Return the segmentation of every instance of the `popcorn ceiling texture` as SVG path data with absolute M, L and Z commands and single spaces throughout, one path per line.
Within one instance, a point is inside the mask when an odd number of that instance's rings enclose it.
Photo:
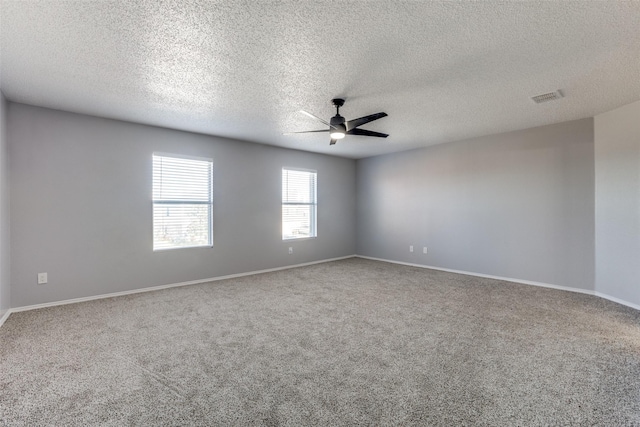
M 1 89 L 10 101 L 355 158 L 593 116 L 640 99 L 640 1 L 421 2 L 375 1 L 367 2 L 301 1 L 14 1 L 0 0 Z M 353 136 L 331 148 L 324 134 L 284 136 L 282 132 L 314 129 L 318 123 L 296 112 L 302 108 L 326 119 L 334 112 L 329 99 L 340 96 L 348 100 L 341 113 L 350 119 L 385 110 L 390 116 L 364 128 L 391 134 L 386 140 Z M 536 106 L 529 97 L 561 89 L 566 96 L 561 100 Z
M 625 426 L 640 425 L 640 312 L 593 296 L 353 258 L 347 260 L 204 284 L 12 314 L 0 330 L 0 414 L 5 425 L 108 426 L 133 425 L 300 425 L 585 426 Z

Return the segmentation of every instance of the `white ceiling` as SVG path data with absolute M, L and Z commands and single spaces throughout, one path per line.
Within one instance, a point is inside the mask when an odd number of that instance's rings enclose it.
M 353 158 L 364 157 L 484 135 L 588 117 L 640 99 L 640 1 L 421 2 L 377 1 L 189 1 L 159 2 L 155 0 L 121 1 L 0 1 L 0 89 L 10 101 Z M 335 97 L 347 98 L 341 113 L 347 120 L 381 111 L 390 115 L 362 128 L 391 134 L 387 139 L 351 136 L 330 147 L 327 134 L 286 135 L 282 133 L 323 127 L 297 110 L 303 109 L 328 120 L 335 112 L 329 101 Z M 536 105 L 529 97 L 562 89 L 564 99 Z

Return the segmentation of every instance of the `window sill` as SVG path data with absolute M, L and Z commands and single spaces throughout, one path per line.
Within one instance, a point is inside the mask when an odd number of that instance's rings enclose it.
M 311 237 L 292 238 L 283 238 L 282 241 L 285 242 L 301 241 L 312 240 L 316 238 L 318 236 L 313 236 Z

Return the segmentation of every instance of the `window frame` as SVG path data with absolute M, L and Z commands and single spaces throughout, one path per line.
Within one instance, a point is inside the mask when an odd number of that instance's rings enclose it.
M 297 241 L 311 239 L 315 239 L 318 235 L 317 219 L 318 201 L 317 193 L 318 183 L 318 174 L 317 170 L 304 168 L 282 166 L 281 171 L 281 231 L 282 241 Z M 284 184 L 283 175 L 284 171 L 305 172 L 314 174 L 314 184 L 313 188 L 314 194 L 312 198 L 313 202 L 306 203 L 298 202 L 284 202 Z M 310 206 L 310 229 L 309 236 L 293 237 L 284 237 L 284 206 Z
M 151 188 L 152 222 L 152 244 L 153 252 L 159 252 L 182 249 L 205 248 L 212 248 L 214 244 L 213 217 L 213 166 L 214 162 L 212 158 L 171 153 L 161 152 L 153 152 L 151 164 L 152 168 L 151 175 L 152 183 Z M 154 188 L 155 174 L 154 161 L 155 157 L 161 157 L 185 160 L 203 161 L 209 163 L 209 168 L 208 193 L 209 201 L 190 200 L 159 200 L 157 202 L 154 198 Z M 180 205 L 208 205 L 208 217 L 207 221 L 208 233 L 208 243 L 201 245 L 183 246 L 179 246 L 160 248 L 155 248 L 155 219 L 154 210 L 157 205 Z

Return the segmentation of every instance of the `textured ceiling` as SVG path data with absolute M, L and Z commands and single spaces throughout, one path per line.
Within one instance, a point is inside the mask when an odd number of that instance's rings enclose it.
M 640 2 L 604 1 L 450 2 L 348 1 L 245 1 L 12 1 L 0 0 L 0 89 L 10 101 L 347 157 L 357 158 L 591 116 L 640 99 Z M 285 136 L 283 132 L 322 128 L 297 110 L 303 109 L 328 120 L 334 112 L 329 100 L 339 96 L 347 99 L 341 112 L 348 120 L 383 110 L 390 115 L 362 128 L 391 134 L 387 139 L 350 136 L 331 147 L 325 134 Z M 561 89 L 565 98 L 537 105 L 529 97 Z

